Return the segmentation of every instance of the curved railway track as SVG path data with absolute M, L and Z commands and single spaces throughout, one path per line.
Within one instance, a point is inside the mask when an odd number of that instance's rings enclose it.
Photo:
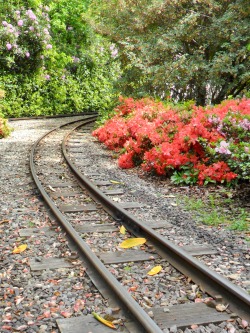
M 70 239 L 73 247 L 78 249 L 80 257 L 88 268 L 88 273 L 96 286 L 101 285 L 101 288 L 107 289 L 105 295 L 122 309 L 124 326 L 118 324 L 118 331 L 159 333 L 169 326 L 167 313 L 156 304 L 152 315 L 152 311 L 146 311 L 136 300 L 121 283 L 122 277 L 118 275 L 118 279 L 112 274 L 109 266 L 109 262 L 124 263 L 129 259 L 107 259 L 107 254 L 113 254 L 120 244 L 110 242 L 108 237 L 122 225 L 133 235 L 146 238 L 147 240 L 146 246 L 140 249 L 139 260 L 149 262 L 153 260 L 162 263 L 167 262 L 199 286 L 201 290 L 207 293 L 220 303 L 229 304 L 228 310 L 237 314 L 246 320 L 250 320 L 250 297 L 246 292 L 210 269 L 181 248 L 173 244 L 150 227 L 150 223 L 146 224 L 128 211 L 133 205 L 124 205 L 114 202 L 111 198 L 112 194 L 119 194 L 119 190 L 104 190 L 107 184 L 107 180 L 94 180 L 95 172 L 91 179 L 79 171 L 76 158 L 74 163 L 70 156 L 82 149 L 82 128 L 93 125 L 94 117 L 84 119 L 76 127 L 74 123 L 69 123 L 52 130 L 37 141 L 33 146 L 30 157 L 30 169 L 35 182 L 48 206 L 58 220 Z M 67 164 L 77 179 L 77 185 L 72 176 L 68 176 L 62 157 L 60 161 L 62 168 L 60 172 L 56 171 L 56 179 L 52 169 L 46 169 L 46 163 L 54 159 L 54 164 L 58 162 L 55 156 L 50 155 L 42 161 L 43 155 L 51 146 L 52 138 L 56 135 L 63 139 L 62 148 L 62 153 Z M 113 248 L 107 246 L 104 253 L 94 253 L 88 241 L 89 232 L 101 232 L 107 235 L 107 244 L 110 243 Z M 212 321 L 217 322 L 230 318 L 229 314 L 216 312 L 210 315 Z M 129 252 L 132 260 L 136 261 L 137 252 Z M 199 323 L 199 318 L 192 318 L 193 322 Z M 210 308 L 205 306 L 205 311 L 210 312 Z M 58 320 L 59 329 L 63 324 Z M 119 251 L 118 255 L 122 256 L 124 252 Z M 164 274 L 159 275 L 164 279 Z M 189 326 L 184 324 L 179 327 Z M 84 159 L 79 162 L 84 163 Z

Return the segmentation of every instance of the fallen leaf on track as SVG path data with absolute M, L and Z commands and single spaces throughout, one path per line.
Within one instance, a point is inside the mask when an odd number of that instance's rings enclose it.
M 0 223 L 0 225 L 4 223 L 7 223 L 11 221 L 6 219 L 5 220 L 1 220 Z
M 217 304 L 216 306 L 216 310 L 220 312 L 222 312 L 226 310 L 228 306 L 229 305 L 226 306 L 222 304 Z
M 23 300 L 24 298 L 25 297 L 17 296 L 15 300 L 16 305 L 20 304 Z
M 116 329 L 115 325 L 110 321 L 106 320 L 100 316 L 96 313 L 94 312 L 92 312 L 93 317 L 103 324 L 111 328 Z
M 157 274 L 162 270 L 162 266 L 158 265 L 160 266 L 156 266 L 151 269 L 147 274 L 148 275 L 152 276 Z
M 85 301 L 80 299 L 76 300 L 76 301 L 74 305 L 74 307 L 73 307 L 75 312 L 78 312 L 84 309 L 85 307 Z
M 126 228 L 122 225 L 120 228 L 120 233 L 124 235 L 126 232 Z
M 18 254 L 26 250 L 27 246 L 27 244 L 23 244 L 21 245 L 17 246 L 19 247 L 15 247 L 12 253 L 14 254 Z
M 124 183 L 117 181 L 114 180 L 110 180 L 111 183 L 116 184 L 120 184 L 124 185 Z
M 56 191 L 53 187 L 49 185 L 50 186 L 48 186 L 51 191 L 55 192 Z
M 72 313 L 70 312 L 65 311 L 61 311 L 61 315 L 66 318 L 68 318 L 72 316 Z
M 120 244 L 120 247 L 123 248 L 129 248 L 144 244 L 146 241 L 146 239 L 144 238 L 131 238 L 127 239 Z

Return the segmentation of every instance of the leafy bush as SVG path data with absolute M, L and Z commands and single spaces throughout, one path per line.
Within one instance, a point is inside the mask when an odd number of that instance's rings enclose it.
M 236 180 L 250 180 L 250 99 L 234 100 L 228 100 L 217 106 L 204 108 L 195 106 L 191 104 L 186 108 L 165 104 L 148 99 L 135 100 L 131 98 L 121 99 L 121 103 L 116 109 L 116 115 L 92 133 L 109 148 L 120 152 L 118 163 L 121 168 L 130 168 L 140 164 L 145 171 L 153 171 L 159 175 L 171 176 L 173 182 L 179 184 L 205 184 L 212 182 L 229 183 Z
M 26 1 L 13 1 L 9 3 L 0 4 L 0 89 L 6 90 L 6 97 L 0 107 L 0 112 L 7 117 L 12 117 L 74 113 L 86 111 L 98 111 L 104 114 L 114 106 L 113 102 L 117 97 L 113 90 L 113 82 L 119 74 L 119 69 L 116 59 L 112 58 L 108 43 L 96 36 L 82 20 L 81 15 L 87 7 L 88 1 L 76 0 L 71 1 L 59 0 L 55 2 L 51 0 L 46 1 L 47 6 L 42 5 L 40 0 L 28 0 Z
M 4 137 L 6 137 L 10 134 L 11 130 L 7 123 L 7 120 L 3 119 L 1 112 L 0 113 L 0 139 Z M 0 100 L 5 97 L 5 93 L 4 91 L 0 89 Z M 1 107 L 1 102 L 0 105 Z

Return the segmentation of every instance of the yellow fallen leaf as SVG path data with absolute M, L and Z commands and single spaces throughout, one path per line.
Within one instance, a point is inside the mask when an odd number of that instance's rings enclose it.
M 120 233 L 124 235 L 126 232 L 126 228 L 122 225 L 120 228 Z
M 120 244 L 120 247 L 123 248 L 129 248 L 144 244 L 146 241 L 146 239 L 144 238 L 131 238 L 127 239 Z
M 111 328 L 116 329 L 115 325 L 110 321 L 106 320 L 96 313 L 94 312 L 92 312 L 93 317 L 98 320 L 98 321 Z
M 15 247 L 12 253 L 14 254 L 18 254 L 26 250 L 27 246 L 27 244 L 23 244 L 21 245 L 17 246 L 19 247 Z
M 120 184 L 124 185 L 124 183 L 117 181 L 114 180 L 110 180 L 111 183 L 116 184 Z
M 156 266 L 151 269 L 147 274 L 148 275 L 152 276 L 157 274 L 162 270 L 162 266 L 158 265 L 160 266 Z
M 48 186 L 51 191 L 56 192 L 56 191 L 53 187 L 49 185 L 50 186 Z

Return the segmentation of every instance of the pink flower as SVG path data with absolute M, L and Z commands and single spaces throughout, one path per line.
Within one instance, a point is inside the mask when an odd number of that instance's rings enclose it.
M 249 120 L 245 118 L 244 120 L 243 118 L 243 120 L 239 122 L 238 126 L 242 128 L 242 129 L 246 131 L 250 130 L 250 122 Z
M 18 22 L 18 26 L 23 26 L 23 20 L 19 20 Z
M 12 45 L 9 43 L 7 43 L 6 46 L 8 50 L 11 50 L 12 49 Z
M 45 79 L 48 80 L 50 80 L 50 75 L 46 74 L 48 75 L 45 75 Z
M 31 20 L 36 20 L 37 18 L 35 14 L 34 14 L 32 10 L 27 10 L 27 12 L 26 13 Z
M 30 26 L 29 29 L 30 31 L 34 31 L 34 27 L 32 26 Z
M 6 27 L 7 25 L 8 27 L 8 23 L 6 21 L 2 21 L 2 25 Z
M 115 49 L 111 52 L 111 56 L 114 58 L 118 55 L 118 51 L 119 50 Z
M 27 53 L 25 54 L 28 59 L 30 57 L 30 53 L 29 52 L 25 52 Z
M 230 144 L 225 141 L 221 141 L 220 144 L 220 146 L 216 148 L 215 147 L 215 151 L 221 153 L 221 154 L 225 154 L 230 155 L 231 153 L 231 151 L 227 148 L 229 145 Z
M 80 60 L 78 57 L 72 56 L 73 61 L 74 63 L 78 63 Z
M 52 45 L 51 44 L 47 44 L 49 45 L 46 45 L 46 49 L 52 49 Z

